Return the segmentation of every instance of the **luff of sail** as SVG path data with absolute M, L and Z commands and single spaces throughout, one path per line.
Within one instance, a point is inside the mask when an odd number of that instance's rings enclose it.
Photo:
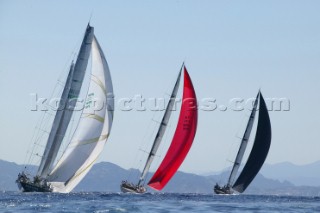
M 89 57 L 90 53 L 93 36 L 93 28 L 88 25 L 85 33 L 75 65 L 71 67 L 69 72 L 68 79 L 63 92 L 61 99 L 61 101 L 64 105 L 62 110 L 57 111 L 49 136 L 38 170 L 37 175 L 45 178 L 49 174 L 53 164 L 57 156 L 60 147 L 66 132 L 72 116 L 74 109 L 76 105 L 76 101 L 71 101 L 77 99 L 80 92 L 88 62 Z
M 181 75 L 184 64 L 183 64 L 180 70 L 174 87 L 168 104 L 161 122 L 157 133 L 152 147 L 151 149 L 144 168 L 141 174 L 139 181 L 137 185 L 139 186 L 145 178 L 150 168 L 152 162 L 161 142 L 171 115 L 173 106 L 174 106 L 175 100 L 178 90 L 180 83 Z
M 254 120 L 256 113 L 258 102 L 258 100 L 260 92 L 259 92 L 256 97 L 253 108 L 248 121 L 244 134 L 242 138 L 238 152 L 232 169 L 228 180 L 228 186 L 232 186 L 232 185 L 237 174 L 239 168 L 241 164 L 248 142 L 251 132 L 253 126 Z
M 261 92 L 260 91 L 259 116 L 257 130 L 253 146 L 247 161 L 241 173 L 234 184 L 232 188 L 237 191 L 241 193 L 247 188 L 254 178 L 258 173 L 262 166 L 268 154 L 271 143 L 271 125 L 267 107 Z
M 191 147 L 196 133 L 198 112 L 197 111 L 197 104 L 196 95 L 193 87 L 192 82 L 188 73 L 186 67 L 184 67 L 184 76 L 183 99 L 181 109 L 177 126 L 175 133 L 170 146 L 162 162 L 157 170 L 153 176 L 150 180 L 148 184 L 152 189 L 160 190 L 166 185 L 176 172 L 182 163 L 185 158 Z
M 109 135 L 111 129 L 113 118 L 113 111 L 114 105 L 113 98 L 107 98 L 108 95 L 113 94 L 113 88 L 109 69 L 105 57 L 96 38 L 94 36 L 92 43 L 92 70 L 90 83 L 84 110 L 83 111 L 79 122 L 71 141 L 65 151 L 61 158 L 47 179 L 54 187 L 57 192 L 70 192 L 81 180 L 90 169 L 102 150 Z M 96 101 L 103 104 L 100 109 L 96 109 L 95 102 Z

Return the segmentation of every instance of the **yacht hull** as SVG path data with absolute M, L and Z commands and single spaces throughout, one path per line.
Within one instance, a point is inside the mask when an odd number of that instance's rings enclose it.
M 122 183 L 120 187 L 121 191 L 124 193 L 139 194 L 143 194 L 147 191 L 146 190 L 144 187 L 140 186 L 140 187 L 132 185 L 133 184 L 123 183 Z

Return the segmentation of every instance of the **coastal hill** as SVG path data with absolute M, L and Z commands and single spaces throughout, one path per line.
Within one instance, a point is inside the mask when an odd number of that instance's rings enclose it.
M 315 166 L 320 164 L 317 162 L 309 165 L 297 166 L 289 163 L 285 163 L 265 166 L 245 192 L 247 194 L 291 195 L 303 195 L 318 196 L 320 193 L 320 188 L 316 180 L 320 178 L 319 172 L 313 172 Z M 74 191 L 116 192 L 120 192 L 120 184 L 122 180 L 126 180 L 134 182 L 138 181 L 139 171 L 135 169 L 126 170 L 112 163 L 106 162 L 101 162 L 95 164 L 89 173 L 75 189 Z M 198 175 L 190 173 L 178 172 L 167 185 L 162 192 L 173 193 L 213 193 L 213 187 L 216 182 L 223 183 L 228 175 L 228 171 L 217 175 Z M 23 166 L 15 163 L 0 160 L 0 167 L 2 171 L 0 174 L 0 191 L 17 191 L 18 189 L 15 183 L 18 173 L 22 171 Z M 37 169 L 33 166 L 27 166 L 32 170 Z M 149 192 L 156 192 L 151 189 L 148 189 Z M 152 174 L 147 175 L 150 178 Z M 307 180 L 315 180 L 310 182 Z

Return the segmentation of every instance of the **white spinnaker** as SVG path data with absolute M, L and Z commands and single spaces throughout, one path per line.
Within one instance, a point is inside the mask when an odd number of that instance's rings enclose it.
M 109 135 L 112 125 L 113 117 L 114 99 L 109 97 L 113 94 L 113 88 L 109 69 L 105 57 L 95 36 L 92 43 L 92 70 L 90 83 L 84 110 L 83 111 L 77 128 L 70 143 L 59 161 L 49 176 L 48 180 L 53 187 L 53 191 L 58 192 L 70 192 L 82 179 L 90 169 L 101 152 Z

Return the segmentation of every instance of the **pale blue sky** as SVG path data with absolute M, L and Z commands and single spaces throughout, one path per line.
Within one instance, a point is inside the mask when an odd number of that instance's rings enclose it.
M 271 149 L 266 163 L 274 163 L 288 161 L 298 164 L 309 163 L 320 159 L 320 142 L 319 137 L 320 115 L 318 108 L 320 104 L 319 92 L 320 88 L 320 24 L 319 1 L 276 0 L 270 1 L 193 1 L 189 0 L 171 1 L 28 1 L 0 0 L 0 94 L 2 102 L 0 106 L 0 159 L 23 163 L 34 128 L 42 113 L 30 111 L 30 93 L 36 93 L 47 98 L 51 93 L 57 81 L 69 63 L 72 56 L 79 47 L 85 27 L 92 12 L 91 24 L 95 27 L 95 33 L 106 55 L 111 71 L 116 98 L 131 97 L 139 93 L 146 97 L 162 97 L 171 90 L 182 61 L 185 60 L 188 69 L 199 99 L 211 97 L 216 98 L 218 104 L 227 104 L 228 100 L 235 97 L 248 98 L 254 97 L 260 87 L 265 98 L 288 98 L 291 102 L 291 110 L 287 112 L 270 112 L 273 134 Z M 180 170 L 187 171 L 216 171 L 224 168 L 230 151 L 230 147 L 238 141 L 235 137 L 248 111 L 237 112 L 216 110 L 212 112 L 200 111 L 198 130 L 193 147 Z M 114 123 L 110 137 L 99 161 L 109 161 L 126 168 L 134 166 L 133 162 L 150 123 L 152 112 L 123 112 L 116 110 Z

